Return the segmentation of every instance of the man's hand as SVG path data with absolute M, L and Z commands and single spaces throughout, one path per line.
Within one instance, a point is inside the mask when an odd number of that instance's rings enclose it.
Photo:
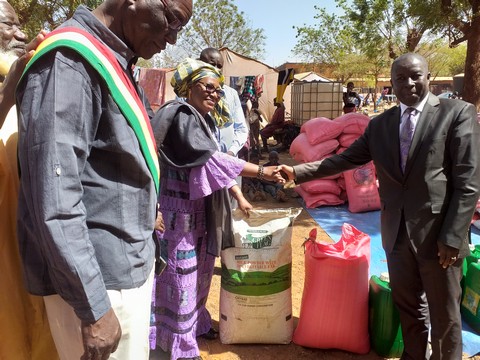
M 439 263 L 443 268 L 447 268 L 448 266 L 452 265 L 458 260 L 458 256 L 459 250 L 450 246 L 446 245 L 441 242 L 437 242 L 438 248 Z
M 165 226 L 162 213 L 158 210 L 157 211 L 157 215 L 155 223 L 155 230 L 159 231 L 163 233 L 165 230 Z
M 110 354 L 116 351 L 122 334 L 120 324 L 112 308 L 94 324 L 82 322 L 81 327 L 83 342 L 85 351 L 80 360 L 105 360 L 109 358 Z

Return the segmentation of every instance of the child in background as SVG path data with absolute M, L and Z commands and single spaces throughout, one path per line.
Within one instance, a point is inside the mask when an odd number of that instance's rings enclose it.
M 242 191 L 245 195 L 250 201 L 262 201 L 266 200 L 266 195 L 263 191 L 263 186 L 259 179 L 256 178 L 242 177 Z M 259 160 L 260 154 L 255 152 L 250 155 L 250 162 L 255 164 L 259 164 Z
M 275 199 L 279 201 L 283 202 L 287 201 L 287 198 L 283 185 L 272 182 L 266 180 L 262 180 L 261 182 L 264 191 L 268 193 Z M 279 162 L 279 155 L 277 151 L 270 151 L 269 156 L 269 161 L 263 165 L 266 166 L 276 166 L 281 165 Z

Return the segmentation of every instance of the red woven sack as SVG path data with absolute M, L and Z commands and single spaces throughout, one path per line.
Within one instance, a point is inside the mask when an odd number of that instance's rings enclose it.
M 359 113 L 348 113 L 340 116 L 334 119 L 333 121 L 337 122 L 343 125 L 343 133 L 352 133 L 360 135 L 364 132 L 370 120 L 369 116 Z
M 334 348 L 361 354 L 367 354 L 370 350 L 370 345 L 368 327 L 368 304 L 370 248 L 370 237 L 349 224 L 345 223 L 342 228 L 342 235 L 339 241 L 333 244 L 319 243 L 310 238 L 305 244 L 305 280 L 299 321 L 293 337 L 293 342 L 302 346 L 314 348 L 329 349 Z
M 346 186 L 346 190 L 348 198 L 348 210 L 353 213 L 365 212 L 370 211 L 379 210 L 381 206 L 379 193 L 377 185 L 377 179 L 373 162 L 370 162 L 360 167 L 352 170 L 344 171 L 344 177 Z
M 310 144 L 307 137 L 305 133 L 300 133 L 293 141 L 290 147 L 290 154 L 296 161 L 301 163 L 315 161 L 319 160 L 323 158 L 327 155 L 335 152 L 339 145 L 338 141 L 336 139 L 332 139 L 313 145 Z
M 340 194 L 342 190 L 335 180 L 327 179 L 318 179 L 310 181 L 300 184 L 300 185 L 306 192 L 311 193 L 332 193 L 338 195 Z
M 301 127 L 301 133 L 305 133 L 307 137 L 310 144 L 313 145 L 329 140 L 334 139 L 342 133 L 343 129 L 343 124 L 339 122 L 335 122 L 330 119 L 321 117 L 311 119 L 304 123 Z
M 327 206 L 340 205 L 345 203 L 345 200 L 340 198 L 338 195 L 331 193 L 310 193 L 304 190 L 301 186 L 294 187 L 294 189 L 303 199 L 307 208 L 314 208 L 322 206 Z

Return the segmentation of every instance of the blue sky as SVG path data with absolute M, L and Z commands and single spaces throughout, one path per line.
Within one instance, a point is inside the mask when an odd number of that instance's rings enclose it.
M 339 11 L 334 0 L 298 0 L 294 1 L 290 0 L 232 0 L 238 8 L 239 11 L 243 11 L 248 24 L 253 28 L 263 28 L 266 36 L 266 42 L 265 55 L 263 61 L 267 64 L 274 67 L 278 66 L 286 62 L 291 62 L 300 61 L 291 52 L 297 41 L 295 37 L 296 33 L 292 26 L 314 25 L 315 5 L 326 8 L 329 13 L 333 13 Z

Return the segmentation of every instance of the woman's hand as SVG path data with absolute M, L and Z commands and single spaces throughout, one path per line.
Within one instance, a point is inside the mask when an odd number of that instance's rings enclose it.
M 236 183 L 235 185 L 230 188 L 229 189 L 229 193 L 234 197 L 238 204 L 238 207 L 244 212 L 247 217 L 249 216 L 249 211 L 253 209 L 253 206 L 247 201 L 242 192 L 240 188 Z
M 253 209 L 253 207 L 243 195 L 242 193 L 237 200 L 236 198 L 238 204 L 238 208 L 239 208 L 244 212 L 247 217 L 249 216 L 249 211 Z

